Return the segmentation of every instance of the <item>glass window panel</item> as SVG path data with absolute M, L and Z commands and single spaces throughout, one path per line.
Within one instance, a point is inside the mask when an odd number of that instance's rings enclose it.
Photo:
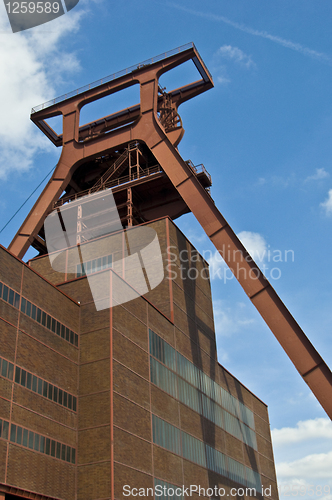
M 35 436 L 34 447 L 35 451 L 39 451 L 39 446 L 40 436 L 37 434 L 35 434 Z
M 21 369 L 18 367 L 16 367 L 15 374 L 15 381 L 16 383 L 20 383 Z
M 26 385 L 26 371 L 22 369 L 21 372 L 21 384 L 24 388 Z
M 53 400 L 53 388 L 52 384 L 48 384 L 48 399 Z
M 37 392 L 37 377 L 34 375 L 33 374 L 32 381 L 32 390 L 35 392 Z
M 66 337 L 65 337 L 68 342 L 69 342 L 70 338 L 70 332 L 68 328 L 66 326 Z
M 46 312 L 42 311 L 41 324 L 44 326 L 46 326 Z
M 74 332 L 70 330 L 70 343 L 73 344 L 74 344 Z
M 61 457 L 61 443 L 57 443 L 56 446 L 56 458 L 60 459 Z
M 14 291 L 11 289 L 9 289 L 9 297 L 8 301 L 10 305 L 13 305 L 14 303 Z
M 63 404 L 66 408 L 67 406 L 67 394 L 64 390 L 63 392 Z
M 61 333 L 61 325 L 57 320 L 56 325 L 56 333 L 59 337 Z
M 43 396 L 47 398 L 48 394 L 48 383 L 45 381 L 43 381 Z
M 76 411 L 77 409 L 77 401 L 76 397 L 73 396 L 73 411 Z
M 8 301 L 8 287 L 5 285 L 3 285 L 3 295 L 2 295 L 4 300 L 7 301 Z
M 18 309 L 19 309 L 20 301 L 20 295 L 17 293 L 15 293 L 14 303 L 14 307 Z
M 63 325 L 61 325 L 61 337 L 64 338 L 65 338 L 65 326 Z
M 111 267 L 112 265 L 112 255 L 109 255 L 108 258 L 108 267 Z
M 26 385 L 27 389 L 31 389 L 32 381 L 32 377 L 31 373 L 27 372 L 27 374 Z
M 68 446 L 67 445 L 66 460 L 68 462 L 72 461 L 71 460 L 71 456 L 70 458 L 71 453 L 69 452 L 71 452 L 71 448 Z
M 53 400 L 54 402 L 58 402 L 58 388 L 56 387 L 54 387 L 53 394 Z
M 63 392 L 60 388 L 59 390 L 58 399 L 59 404 L 61 404 L 62 406 L 63 402 Z
M 56 442 L 52 440 L 51 445 L 51 456 L 54 457 L 55 457 L 56 451 Z
M 13 380 L 14 369 L 14 365 L 12 363 L 8 363 L 8 378 L 11 380 Z
M 53 333 L 56 333 L 56 321 L 53 317 L 52 320 L 51 329 Z
M 66 447 L 63 443 L 61 446 L 61 459 L 64 460 L 65 460 L 66 456 Z
M 41 453 L 45 453 L 45 437 L 41 436 L 40 437 L 40 448 L 39 448 Z
M 100 258 L 97 259 L 97 263 L 96 270 L 97 272 L 101 270 L 102 263 L 102 259 Z
M 37 308 L 36 317 L 36 321 L 39 323 L 41 323 L 42 312 L 40 308 Z
M 28 447 L 31 449 L 33 449 L 34 439 L 34 432 L 30 431 L 29 432 L 29 436 Z
M 12 424 L 11 424 L 10 441 L 14 443 L 16 442 L 16 425 Z
M 4 439 L 8 439 L 9 427 L 9 423 L 5 421 L 3 421 L 2 430 L 2 434 Z
M 23 429 L 23 438 L 22 442 L 23 446 L 27 447 L 28 445 L 28 431 L 27 429 Z
M 71 463 L 75 464 L 76 462 L 76 450 L 73 448 L 72 447 L 71 454 Z
M 40 379 L 38 379 L 38 394 L 42 395 L 43 389 L 43 381 Z
M 45 443 L 45 452 L 48 456 L 50 453 L 50 446 L 51 440 L 48 438 L 46 438 Z
M 48 314 L 47 316 L 47 320 L 46 327 L 49 329 L 51 329 L 51 325 L 52 319 Z
M 91 261 L 91 273 L 94 273 L 96 270 L 96 259 L 95 259 Z
M 76 276 L 79 277 L 81 276 L 81 265 L 79 264 L 77 265 Z
M 79 335 L 75 334 L 75 346 L 78 347 L 78 336 Z
M 0 285 L 0 299 L 2 296 L 3 285 L 1 282 Z
M 18 426 L 17 429 L 17 433 L 16 440 L 17 444 L 22 444 L 22 440 L 23 430 L 22 428 Z
M 1 375 L 4 377 L 7 377 L 8 363 L 6 360 L 3 360 L 2 363 Z
M 31 304 L 29 301 L 26 301 L 26 315 L 30 317 L 31 317 L 32 313 L 32 309 Z
M 68 394 L 68 408 L 71 409 L 72 409 L 72 395 L 70 394 Z
M 104 256 L 102 259 L 102 268 L 103 270 L 107 268 L 107 256 Z
M 36 315 L 37 309 L 35 305 L 33 304 L 31 304 L 31 318 L 35 320 L 36 320 Z

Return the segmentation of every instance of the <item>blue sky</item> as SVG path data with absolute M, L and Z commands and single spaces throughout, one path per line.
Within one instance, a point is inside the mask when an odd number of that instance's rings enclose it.
M 15 35 L 11 33 L 4 6 L 0 4 L 0 206 L 2 227 L 57 161 L 60 153 L 29 120 L 31 107 L 114 72 L 186 43 L 193 41 L 214 78 L 215 88 L 182 105 L 179 109 L 186 133 L 179 147 L 181 155 L 195 164 L 203 163 L 213 178 L 212 194 L 217 206 L 247 247 L 266 268 L 266 274 L 294 316 L 328 364 L 332 367 L 332 307 L 330 251 L 332 222 L 332 69 L 331 2 L 322 0 L 266 1 L 184 0 L 180 2 L 82 0 L 71 12 L 50 23 Z M 311 484 L 318 488 L 332 486 L 332 427 L 325 414 L 235 280 L 231 279 L 193 216 L 187 215 L 176 222 L 202 254 L 210 257 L 219 361 L 269 406 L 279 483 L 285 493 L 287 485 L 304 489 Z M 0 236 L 1 244 L 8 246 L 40 190 Z M 176 72 L 161 83 L 177 86 L 193 80 L 192 68 L 187 67 L 185 72 Z

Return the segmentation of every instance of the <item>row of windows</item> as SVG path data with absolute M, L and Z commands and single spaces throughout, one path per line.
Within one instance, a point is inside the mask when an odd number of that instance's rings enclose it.
M 153 442 L 158 445 L 184 458 L 242 485 L 247 487 L 256 488 L 256 491 L 261 492 L 261 479 L 259 473 L 250 469 L 239 462 L 227 456 L 203 442 L 184 432 L 154 415 L 152 416 L 153 434 Z
M 4 284 L 0 282 L 0 298 L 7 302 L 18 310 L 20 308 L 21 312 L 25 314 L 59 336 L 77 347 L 78 345 L 78 335 L 61 323 L 23 297 L 21 299 L 21 309 L 20 306 L 20 295 L 16 292 Z
M 10 440 L 12 443 L 16 443 L 32 450 L 37 451 L 64 461 L 75 464 L 76 460 L 76 450 L 73 448 L 64 444 L 43 436 L 32 431 L 21 427 L 12 423 L 10 430 Z
M 235 417 L 222 408 L 200 391 L 171 371 L 155 359 L 150 356 L 150 370 L 151 382 L 166 392 L 223 429 L 232 435 L 241 440 L 246 444 L 257 450 L 257 444 L 255 432 Z
M 77 403 L 77 398 L 63 390 L 47 382 L 17 366 L 15 372 L 15 382 L 30 390 L 55 402 L 71 410 L 76 411 Z M 5 359 L 0 358 L 0 374 L 4 377 L 13 380 L 14 378 L 14 365 Z
M 112 255 L 108 255 L 100 258 L 91 260 L 77 265 L 77 267 L 76 276 L 79 277 L 84 276 L 107 269 L 112 267 Z
M 229 393 L 183 356 L 150 329 L 149 341 L 150 339 L 150 353 L 165 365 L 171 370 L 179 375 L 189 383 L 213 400 L 253 429 L 255 429 L 254 418 L 253 412 Z

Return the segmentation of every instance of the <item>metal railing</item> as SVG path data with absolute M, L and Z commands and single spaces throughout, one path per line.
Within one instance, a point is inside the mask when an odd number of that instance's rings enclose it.
M 155 166 L 151 167 L 139 172 L 139 174 L 133 173 L 130 177 L 129 175 L 116 179 L 110 181 L 103 184 L 102 188 L 100 191 L 108 189 L 139 179 L 146 177 L 150 175 L 163 172 L 159 164 Z M 92 188 L 70 195 L 64 196 L 54 203 L 53 208 L 54 209 L 82 197 L 90 195 L 97 192 Z
M 65 100 L 83 93 L 87 91 L 126 75 L 131 73 L 144 67 L 160 61 L 178 53 L 184 52 L 190 48 L 196 49 L 194 44 L 195 43 L 192 42 L 166 52 L 120 71 L 112 74 L 106 77 L 86 85 L 68 93 L 62 95 L 32 108 L 31 113 L 32 114 L 56 104 Z
M 212 182 L 212 178 L 210 174 L 208 172 L 203 164 L 200 164 L 195 166 L 191 160 L 190 159 L 186 161 L 186 162 L 196 175 L 200 173 L 204 173 L 208 178 L 210 182 L 211 184 Z

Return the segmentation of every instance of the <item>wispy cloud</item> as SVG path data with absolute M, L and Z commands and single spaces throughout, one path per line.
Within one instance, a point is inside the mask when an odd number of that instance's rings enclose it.
M 305 180 L 305 182 L 320 180 L 328 178 L 331 175 L 323 168 L 318 168 L 317 170 L 316 168 L 316 172 L 314 175 L 308 176 Z
M 251 56 L 249 56 L 240 49 L 238 47 L 234 47 L 230 45 L 224 45 L 218 49 L 217 54 L 222 57 L 227 59 L 232 60 L 239 65 L 248 69 L 255 66 L 255 64 Z
M 332 189 L 330 189 L 328 193 L 328 198 L 322 203 L 320 205 L 324 210 L 326 215 L 331 217 L 332 213 Z
M 299 43 L 271 34 L 266 31 L 261 31 L 233 21 L 224 16 L 211 13 L 194 10 L 174 3 L 168 3 L 168 5 L 196 16 L 217 22 L 221 22 L 251 35 L 267 39 L 284 47 L 303 54 L 312 58 L 318 60 L 327 64 L 332 65 L 332 58 L 326 54 L 309 48 Z

